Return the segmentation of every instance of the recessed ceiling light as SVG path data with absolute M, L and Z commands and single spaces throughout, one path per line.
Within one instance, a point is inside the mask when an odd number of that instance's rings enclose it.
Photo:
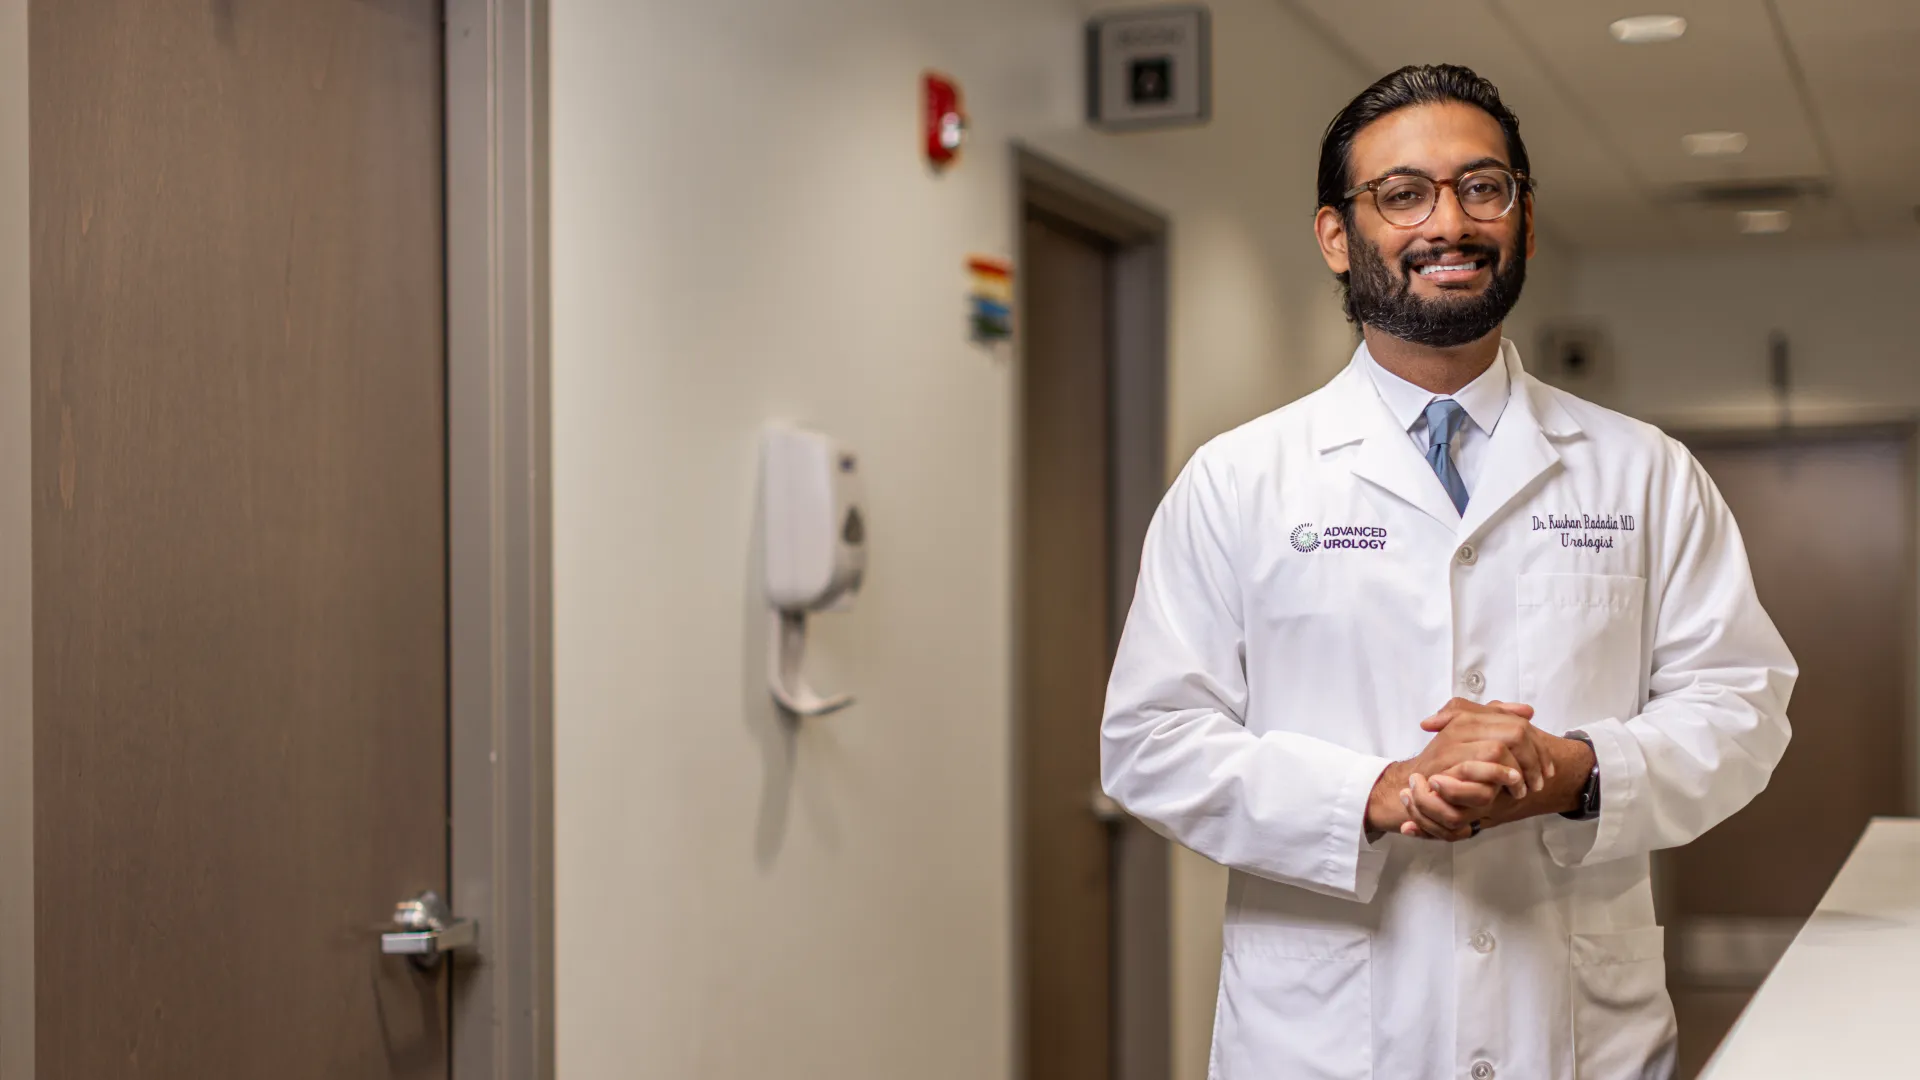
M 1765 235 L 1783 233 L 1791 226 L 1791 217 L 1788 211 L 1782 210 L 1740 210 L 1737 215 L 1742 233 L 1753 235 Z
M 1687 21 L 1682 17 L 1674 15 L 1643 15 L 1619 19 L 1611 24 L 1610 31 L 1613 37 L 1622 43 L 1637 44 L 1669 42 L 1680 38 L 1687 29 Z
M 1748 137 L 1742 132 L 1714 131 L 1684 135 L 1681 141 L 1684 149 L 1689 155 L 1706 157 L 1738 155 L 1748 147 Z

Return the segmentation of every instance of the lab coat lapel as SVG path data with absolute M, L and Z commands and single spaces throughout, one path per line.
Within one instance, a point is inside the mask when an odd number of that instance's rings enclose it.
M 1481 476 L 1471 492 L 1460 528 L 1460 539 L 1470 540 L 1516 501 L 1535 488 L 1540 480 L 1559 466 L 1560 455 L 1552 440 L 1579 434 L 1578 424 L 1554 401 L 1547 389 L 1525 373 L 1511 344 L 1503 344 L 1501 362 L 1507 363 L 1511 389 L 1508 403 L 1486 448 Z
M 1461 520 L 1440 480 L 1387 407 L 1364 369 L 1351 364 L 1339 377 L 1343 381 L 1315 438 L 1322 452 L 1359 440 L 1362 444 L 1351 460 L 1353 474 L 1423 511 L 1451 531 L 1457 528 Z

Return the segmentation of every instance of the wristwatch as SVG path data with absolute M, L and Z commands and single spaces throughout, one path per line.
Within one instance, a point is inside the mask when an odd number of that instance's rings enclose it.
M 1594 755 L 1594 765 L 1579 795 L 1577 807 L 1574 811 L 1562 812 L 1561 816 L 1570 820 L 1585 821 L 1596 819 L 1601 811 L 1601 785 L 1597 750 Z M 1583 731 L 1574 730 L 1566 733 L 1564 737 L 1585 743 L 1591 752 L 1595 746 L 1590 737 Z

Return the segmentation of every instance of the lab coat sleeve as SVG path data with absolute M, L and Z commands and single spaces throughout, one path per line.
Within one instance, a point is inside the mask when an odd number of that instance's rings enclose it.
M 1677 499 L 1669 512 L 1679 534 L 1669 533 L 1670 566 L 1649 597 L 1654 628 L 1646 703 L 1639 716 L 1580 725 L 1593 742 L 1601 778 L 1601 815 L 1588 823 L 1548 817 L 1543 836 L 1552 859 L 1564 866 L 1586 865 L 1689 843 L 1743 807 L 1764 788 L 1791 738 L 1786 706 L 1798 673 L 1796 663 L 1757 597 L 1745 549 L 1733 517 L 1706 472 L 1685 451 L 1676 451 L 1682 459 Z
M 1336 897 L 1370 902 L 1387 856 L 1388 843 L 1365 837 L 1364 816 L 1372 785 L 1390 761 L 1300 734 L 1272 731 L 1256 734 L 1245 726 L 1248 697 L 1240 584 L 1235 558 L 1240 536 L 1237 492 L 1225 464 L 1209 464 L 1205 448 L 1177 479 L 1149 527 L 1136 591 L 1110 682 L 1101 732 L 1102 786 L 1111 797 L 1158 832 L 1228 867 Z

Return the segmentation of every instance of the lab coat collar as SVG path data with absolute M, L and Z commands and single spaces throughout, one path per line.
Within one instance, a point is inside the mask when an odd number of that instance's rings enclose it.
M 1464 516 L 1456 512 L 1441 483 L 1384 400 L 1364 364 L 1372 362 L 1361 345 L 1348 366 L 1329 386 L 1330 395 L 1313 420 L 1315 445 L 1322 454 L 1356 442 L 1363 444 L 1350 465 L 1354 474 L 1418 508 L 1464 540 L 1470 539 L 1560 462 L 1554 441 L 1579 436 L 1582 429 L 1549 389 L 1525 373 L 1516 346 L 1502 338 L 1500 362 L 1505 365 L 1510 388 L 1507 406 L 1491 437 L 1482 474 L 1471 496 Z

